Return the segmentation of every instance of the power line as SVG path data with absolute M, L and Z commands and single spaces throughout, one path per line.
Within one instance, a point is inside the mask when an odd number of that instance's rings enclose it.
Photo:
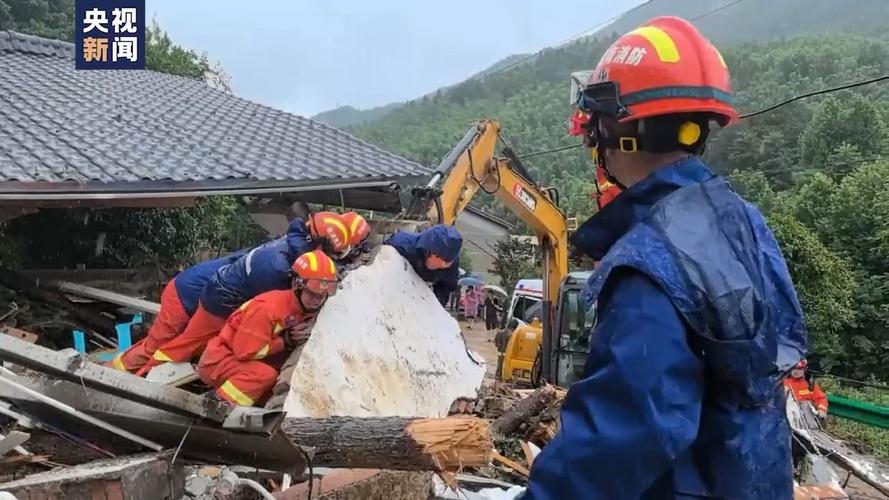
M 713 9 L 690 19 L 690 21 L 694 21 L 698 20 L 725 9 L 731 7 L 744 1 L 745 0 L 737 0 Z
M 835 92 L 848 89 L 876 83 L 889 80 L 889 75 L 884 75 L 878 77 L 821 90 L 811 92 L 799 95 L 757 111 L 741 115 L 739 119 L 745 119 L 761 115 L 779 108 L 791 103 L 797 101 L 811 97 Z
M 581 147 L 584 144 L 582 143 L 572 145 L 545 150 L 519 155 L 518 158 L 525 159 L 543 155 L 548 154 L 564 151 Z
M 598 24 L 573 35 L 568 38 L 561 41 L 550 47 L 546 47 L 532 54 L 530 54 L 506 66 L 484 74 L 481 78 L 486 78 L 512 69 L 533 59 L 540 56 L 546 51 L 557 49 L 565 45 L 591 34 L 595 33 L 613 23 L 621 17 L 655 1 L 653 0 L 646 0 L 645 2 L 627 11 L 621 13 L 611 18 L 603 23 Z

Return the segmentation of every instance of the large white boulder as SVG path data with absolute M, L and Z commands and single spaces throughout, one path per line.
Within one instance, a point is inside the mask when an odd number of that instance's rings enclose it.
M 284 410 L 292 417 L 361 416 L 398 416 L 445 417 L 452 402 L 459 397 L 475 398 L 483 380 L 486 368 L 478 356 L 470 355 L 457 323 L 441 306 L 429 287 L 393 248 L 383 245 L 372 264 L 355 269 L 344 280 L 341 290 L 329 300 L 320 313 L 293 372 L 290 391 L 284 403 Z

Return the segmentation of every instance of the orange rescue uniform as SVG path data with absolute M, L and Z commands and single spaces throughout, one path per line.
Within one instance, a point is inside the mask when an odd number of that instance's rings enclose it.
M 133 345 L 123 353 L 114 358 L 111 365 L 118 370 L 136 372 L 148 363 L 157 349 L 177 336 L 187 327 L 190 318 L 179 297 L 176 287 L 175 278 L 170 280 L 163 290 L 160 299 L 160 309 L 146 337 Z
M 794 398 L 798 401 L 809 401 L 817 410 L 826 412 L 828 408 L 828 401 L 825 394 L 817 384 L 813 384 L 811 389 L 808 381 L 804 378 L 799 378 L 787 377 L 784 381 L 785 388 L 793 392 Z
M 252 406 L 265 398 L 276 382 L 280 366 L 286 359 L 286 348 L 284 338 L 290 328 L 312 319 L 314 315 L 303 310 L 292 289 L 265 292 L 245 303 L 229 317 L 221 332 L 208 343 L 198 363 L 198 374 L 205 383 L 217 389 L 216 394 L 222 399 L 243 406 Z

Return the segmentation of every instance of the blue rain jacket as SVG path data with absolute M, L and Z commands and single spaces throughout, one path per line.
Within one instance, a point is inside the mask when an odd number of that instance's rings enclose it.
M 307 226 L 302 219 L 296 218 L 289 224 L 286 235 L 254 248 L 230 264 L 219 269 L 211 278 L 203 290 L 201 296 L 201 303 L 208 312 L 219 317 L 227 317 L 243 303 L 261 293 L 272 290 L 290 288 L 291 284 L 290 270 L 293 263 L 301 254 L 315 249 L 320 245 L 309 237 Z
M 462 235 L 452 226 L 440 224 L 434 226 L 419 233 L 399 231 L 382 243 L 393 247 L 409 262 L 416 273 L 425 281 L 432 285 L 432 289 L 442 306 L 446 305 L 451 293 L 459 288 L 459 266 L 458 259 L 462 244 Z M 450 267 L 438 270 L 426 269 L 425 260 L 429 253 L 434 253 L 444 260 L 454 262 Z
M 246 253 L 242 250 L 219 258 L 199 263 L 182 271 L 175 276 L 174 284 L 179 300 L 189 317 L 191 317 L 196 311 L 201 293 L 204 287 L 214 274 L 222 267 L 230 264 Z
M 621 194 L 581 227 L 571 242 L 601 263 L 582 294 L 588 306 L 597 301 L 598 315 L 584 377 L 571 386 L 563 406 L 561 431 L 535 460 L 525 499 L 585 498 L 596 499 L 675 498 L 792 499 L 792 461 L 782 385 L 783 375 L 806 353 L 807 337 L 801 309 L 781 252 L 759 211 L 737 195 L 723 178 L 714 176 L 698 158 L 690 158 L 662 168 Z

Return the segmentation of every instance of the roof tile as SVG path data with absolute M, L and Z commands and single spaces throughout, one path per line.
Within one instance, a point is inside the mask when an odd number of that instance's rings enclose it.
M 136 181 L 178 182 L 224 180 L 306 182 L 332 180 L 392 179 L 428 175 L 431 169 L 383 150 L 328 125 L 248 101 L 209 87 L 199 81 L 150 71 L 75 71 L 73 44 L 0 30 L 0 185 L 8 181 L 94 184 L 105 183 L 102 189 L 114 190 L 124 183 Z

